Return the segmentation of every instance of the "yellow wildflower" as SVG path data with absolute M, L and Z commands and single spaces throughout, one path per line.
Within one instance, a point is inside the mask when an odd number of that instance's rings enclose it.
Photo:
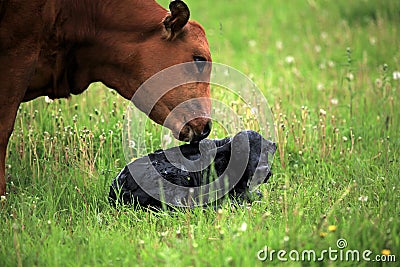
M 328 229 L 330 232 L 335 232 L 337 228 L 335 225 L 330 225 L 329 224 Z

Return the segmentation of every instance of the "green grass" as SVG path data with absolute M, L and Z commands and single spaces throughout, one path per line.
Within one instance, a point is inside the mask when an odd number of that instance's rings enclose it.
M 371 258 L 388 248 L 400 262 L 400 181 L 400 115 L 400 79 L 394 80 L 393 72 L 400 71 L 400 2 L 363 0 L 353 1 L 290 1 L 290 5 L 281 1 L 188 1 L 193 18 L 201 22 L 207 30 L 214 61 L 230 65 L 245 73 L 262 89 L 274 112 L 279 147 L 273 165 L 274 177 L 262 188 L 264 199 L 247 207 L 230 208 L 229 204 L 218 211 L 198 209 L 171 214 L 127 209 L 116 210 L 107 203 L 108 190 L 112 179 L 126 163 L 122 147 L 123 116 L 127 102 L 99 83 L 80 96 L 47 104 L 43 98 L 21 105 L 9 147 L 7 165 L 9 195 L 0 208 L 0 266 L 244 266 L 284 264 L 276 259 L 272 262 L 259 262 L 255 254 L 266 246 L 273 250 L 313 249 L 319 252 L 330 247 L 337 249 L 336 242 L 340 237 L 347 240 L 349 249 L 372 250 Z M 287 262 L 288 266 L 329 265 L 333 266 L 382 265 L 376 262 L 346 262 L 330 261 L 326 258 L 324 262 Z M 160 146 L 160 126 L 154 126 L 142 136 L 153 151 Z M 219 99 L 217 89 L 212 96 Z M 164 0 L 160 3 L 167 7 L 168 1 Z M 222 131 L 213 135 L 221 137 Z

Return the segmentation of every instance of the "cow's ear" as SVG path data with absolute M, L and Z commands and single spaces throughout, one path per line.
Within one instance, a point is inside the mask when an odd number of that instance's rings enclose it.
M 166 39 L 171 40 L 175 38 L 181 31 L 188 21 L 190 16 L 190 12 L 188 7 L 183 1 L 177 0 L 175 0 L 170 2 L 169 6 L 170 12 L 171 14 L 166 17 L 163 22 L 166 32 Z

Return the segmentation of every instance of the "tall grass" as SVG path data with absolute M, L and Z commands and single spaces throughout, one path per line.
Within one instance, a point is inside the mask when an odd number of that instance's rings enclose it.
M 323 1 L 258 1 L 254 2 L 232 1 L 188 1 L 194 18 L 200 21 L 207 30 L 214 60 L 235 67 L 250 77 L 259 85 L 269 102 L 275 117 L 278 148 L 273 166 L 274 178 L 260 188 L 265 196 L 261 201 L 242 207 L 227 205 L 217 211 L 198 209 L 169 213 L 123 208 L 116 210 L 108 205 L 107 196 L 111 180 L 126 163 L 122 147 L 122 132 L 127 102 L 100 84 L 95 84 L 86 92 L 79 96 L 47 103 L 42 98 L 23 104 L 19 111 L 13 135 L 9 144 L 7 166 L 9 195 L 0 203 L 0 266 L 148 266 L 246 266 L 284 263 L 277 260 L 262 262 L 257 259 L 257 252 L 267 246 L 273 250 L 335 249 L 337 240 L 342 237 L 348 241 L 348 249 L 371 250 L 373 255 L 390 253 L 400 260 L 400 207 L 399 176 L 400 139 L 399 130 L 400 66 L 399 1 Z M 150 125 L 142 137 L 152 151 L 162 145 L 160 126 Z M 324 262 L 289 262 L 288 265 L 371 266 L 379 262 L 330 261 L 326 258 Z M 222 137 L 225 133 L 218 129 L 212 136 Z M 233 104 L 239 113 L 243 109 L 238 102 Z M 212 97 L 222 98 L 215 89 Z M 253 127 L 249 119 L 246 127 Z M 165 7 L 169 1 L 160 1 Z

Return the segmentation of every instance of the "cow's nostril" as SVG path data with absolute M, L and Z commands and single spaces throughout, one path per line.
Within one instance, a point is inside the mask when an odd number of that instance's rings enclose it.
M 212 126 L 212 122 L 213 121 L 209 120 L 204 127 L 202 132 L 199 134 L 194 135 L 192 140 L 191 141 L 192 143 L 196 143 L 204 139 L 210 134 Z

